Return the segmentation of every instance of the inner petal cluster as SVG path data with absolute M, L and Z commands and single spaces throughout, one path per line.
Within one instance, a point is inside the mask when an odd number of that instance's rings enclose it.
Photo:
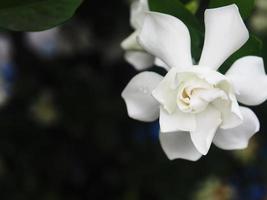
M 176 103 L 178 107 L 182 112 L 189 113 L 199 113 L 205 110 L 209 103 L 219 98 L 227 99 L 227 94 L 221 89 L 194 75 L 190 74 L 191 75 L 182 74 L 181 75 L 177 75 L 177 79 L 179 80 L 177 94 Z
M 201 98 L 200 96 L 203 91 L 207 90 L 212 87 L 207 83 L 201 80 L 198 80 L 194 78 L 193 80 L 187 80 L 183 81 L 179 84 L 177 98 L 177 105 L 180 110 L 184 112 L 188 112 L 197 113 L 202 111 L 207 107 L 208 103 L 208 102 Z
M 155 98 L 169 114 L 175 113 L 177 109 L 178 110 L 184 113 L 190 113 L 195 114 L 203 112 L 207 107 L 211 105 L 216 107 L 216 102 L 220 101 L 227 102 L 227 110 L 231 110 L 232 101 L 230 97 L 231 91 L 231 86 L 225 77 L 217 72 L 206 71 L 201 69 L 201 71 L 199 67 L 194 67 L 189 71 L 181 72 L 174 70 L 176 69 L 171 70 L 159 85 L 153 92 L 153 95 Z

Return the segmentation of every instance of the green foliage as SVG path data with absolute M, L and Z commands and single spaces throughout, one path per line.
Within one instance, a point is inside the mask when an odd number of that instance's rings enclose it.
M 257 56 L 261 56 L 262 50 L 262 43 L 260 39 L 253 35 L 251 35 L 249 39 L 245 45 L 235 53 L 224 63 L 220 69 L 221 72 L 224 73 L 228 70 L 235 61 L 240 58 L 246 56 L 250 56 L 252 55 Z
M 197 10 L 199 9 L 200 1 L 198 0 L 191 0 L 191 1 L 185 4 L 185 6 L 191 13 L 196 14 Z
M 76 10 L 82 2 L 82 0 L 22 0 L 0 0 L 0 27 L 6 29 L 18 31 L 40 31 L 48 29 L 53 27 L 62 23 L 71 17 L 72 17 Z
M 241 14 L 243 18 L 243 19 L 247 19 L 250 15 L 254 7 L 255 1 L 256 0 L 210 0 L 209 7 L 210 8 L 214 8 L 228 5 L 232 4 L 236 4 L 239 8 Z

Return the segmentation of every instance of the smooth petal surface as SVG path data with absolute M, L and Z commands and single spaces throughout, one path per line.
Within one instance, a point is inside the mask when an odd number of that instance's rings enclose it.
M 158 84 L 162 79 L 162 76 L 161 76 L 156 73 L 152 72 L 144 72 L 137 75 L 131 80 L 122 93 L 122 96 L 126 103 L 127 108 L 129 116 L 134 119 L 147 122 L 153 121 L 157 119 L 159 115 L 159 105 L 157 101 L 155 100 L 151 94 L 151 92 Z
M 176 79 L 177 75 L 176 70 L 176 68 L 172 68 L 167 74 L 164 78 L 155 89 L 155 90 L 152 91 L 152 94 L 158 102 L 162 105 L 163 105 L 164 109 L 171 114 L 172 113 L 176 111 L 177 103 L 176 105 L 177 92 L 178 88 L 177 90 L 178 83 Z
M 191 47 L 191 43 L 190 36 L 189 32 L 185 24 L 178 19 L 172 16 L 164 14 L 153 12 L 149 12 L 146 17 L 143 27 L 139 36 L 139 42 L 142 47 L 148 52 L 156 57 L 160 59 L 170 67 L 176 67 L 182 69 L 192 66 Z
M 165 71 L 169 71 L 170 69 L 170 67 L 161 60 L 157 58 L 156 57 L 155 62 L 154 64 L 159 67 L 161 67 L 165 69 L 167 70 Z
M 225 92 L 217 88 L 212 88 L 212 89 L 200 91 L 198 92 L 198 96 L 202 98 L 204 100 L 208 102 L 211 102 L 219 98 L 226 99 L 227 99 L 227 96 Z
M 220 73 L 216 71 L 211 69 L 204 66 L 195 65 L 195 66 L 187 70 L 188 72 L 192 72 L 197 74 L 199 78 L 206 80 L 209 84 L 216 85 L 221 84 L 228 81 L 227 80 L 226 77 Z
M 130 21 L 133 28 L 136 29 L 140 29 L 142 27 L 146 13 L 148 10 L 149 12 L 149 8 L 147 0 L 136 0 L 132 3 L 131 8 Z
M 122 49 L 126 50 L 139 51 L 144 51 L 142 47 L 137 42 L 138 31 L 136 31 L 133 33 L 123 41 L 122 41 L 121 45 Z
M 243 46 L 248 39 L 249 35 L 248 31 L 241 17 L 237 6 L 235 4 L 231 5 L 214 9 L 207 9 L 205 13 L 205 40 L 203 49 L 199 65 L 211 68 L 216 70 L 222 65 L 224 61 L 236 51 Z
M 216 146 L 222 149 L 228 150 L 243 149 L 247 147 L 249 140 L 255 133 L 259 131 L 260 125 L 257 117 L 254 113 L 253 111 L 248 108 L 244 107 L 241 107 L 241 111 L 244 118 L 243 123 L 239 126 L 235 128 L 231 129 L 223 130 L 224 129 L 219 129 L 215 136 L 214 141 L 213 141 Z
M 185 113 L 181 111 L 177 108 L 176 112 L 169 114 L 165 109 L 161 107 L 160 110 L 160 126 L 161 132 L 167 132 L 186 131 L 194 131 L 196 128 L 196 124 L 195 115 L 191 113 Z
M 226 101 L 222 99 L 217 99 L 212 103 L 214 107 L 218 109 L 221 113 L 222 122 L 220 126 L 221 129 L 227 129 L 236 127 L 243 123 L 243 117 L 240 113 L 239 105 L 238 108 L 232 109 L 232 102 Z M 238 111 L 235 110 L 238 109 Z
M 177 159 L 184 159 L 192 161 L 197 161 L 200 157 L 201 159 L 202 154 L 197 151 L 191 140 L 190 135 L 188 132 L 173 132 L 171 133 L 160 133 L 160 142 L 163 149 L 167 156 L 170 160 Z
M 236 61 L 226 74 L 227 77 L 231 80 L 233 85 L 234 85 L 235 89 L 238 93 L 236 96 L 238 101 L 246 105 L 258 105 L 266 101 L 267 97 L 267 77 L 265 73 L 264 64 L 263 59 L 259 57 L 253 56 L 248 56 L 240 59 Z
M 145 52 L 139 51 L 129 51 L 125 53 L 125 58 L 130 64 L 134 66 L 135 69 L 141 71 L 153 66 L 155 58 L 154 57 L 150 55 Z
M 211 144 L 217 130 L 217 129 L 222 121 L 220 112 L 212 106 L 208 106 L 204 111 L 196 115 L 196 127 L 195 131 L 191 131 L 190 135 L 194 145 L 201 154 L 205 155 L 207 154 L 209 149 L 210 149 Z

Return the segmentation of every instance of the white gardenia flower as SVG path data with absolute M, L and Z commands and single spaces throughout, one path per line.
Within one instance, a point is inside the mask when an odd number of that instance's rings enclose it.
M 148 0 L 136 0 L 132 3 L 131 7 L 130 22 L 132 27 L 135 31 L 121 43 L 122 48 L 126 51 L 125 55 L 125 59 L 132 65 L 134 66 L 136 70 L 144 70 L 154 65 L 155 64 L 162 67 L 166 68 L 166 65 L 156 58 L 145 51 L 142 46 L 141 47 L 137 41 L 137 37 L 139 34 L 143 25 L 145 18 L 146 14 L 149 10 Z
M 216 71 L 225 60 L 242 46 L 249 39 L 249 34 L 236 5 L 232 5 L 219 8 L 205 10 L 205 41 L 201 57 L 198 65 L 193 65 L 191 53 L 190 35 L 186 26 L 178 19 L 169 15 L 153 12 L 148 13 L 138 39 L 143 48 L 149 53 L 160 59 L 171 68 L 165 77 L 153 72 L 143 72 L 134 77 L 126 87 L 122 94 L 127 106 L 129 116 L 135 119 L 148 122 L 156 120 L 159 116 L 160 126 L 160 140 L 162 147 L 170 160 L 180 158 L 194 161 L 207 154 L 213 142 L 217 147 L 227 150 L 240 149 L 246 148 L 249 140 L 259 129 L 259 122 L 253 111 L 248 108 L 239 105 L 238 101 L 245 105 L 257 105 L 263 103 L 267 98 L 267 77 L 264 70 L 263 58 L 253 56 L 248 56 L 237 60 L 225 75 Z

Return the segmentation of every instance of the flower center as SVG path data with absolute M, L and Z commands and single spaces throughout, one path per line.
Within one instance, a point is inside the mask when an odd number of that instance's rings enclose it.
M 217 106 L 218 102 L 222 105 L 222 102 L 228 105 L 231 100 L 229 94 L 232 90 L 231 86 L 224 76 L 214 71 L 206 70 L 203 68 L 194 67 L 191 71 L 180 72 L 176 70 L 176 68 L 171 69 L 163 80 L 159 85 L 152 93 L 153 97 L 159 102 L 166 111 L 170 114 L 180 111 L 186 113 L 193 113 L 193 114 L 202 112 L 209 106 Z
M 208 90 L 213 89 L 213 86 L 209 84 L 205 81 L 200 79 L 190 79 L 192 80 L 187 80 L 179 84 L 177 98 L 177 105 L 180 110 L 184 112 L 198 113 L 204 110 L 207 106 L 209 102 L 204 100 L 205 99 L 201 98 L 203 93 L 207 92 Z
M 185 91 L 187 90 L 183 90 L 180 98 L 183 103 L 187 105 L 191 104 L 190 103 L 190 97 L 191 99 L 190 95 Z
M 208 102 L 200 98 L 198 94 L 199 94 L 202 89 L 201 88 L 197 88 L 190 90 L 186 89 L 182 90 L 181 93 L 178 93 L 177 104 L 181 111 L 186 112 L 188 112 L 197 113 L 202 111 L 207 107 L 208 103 Z

